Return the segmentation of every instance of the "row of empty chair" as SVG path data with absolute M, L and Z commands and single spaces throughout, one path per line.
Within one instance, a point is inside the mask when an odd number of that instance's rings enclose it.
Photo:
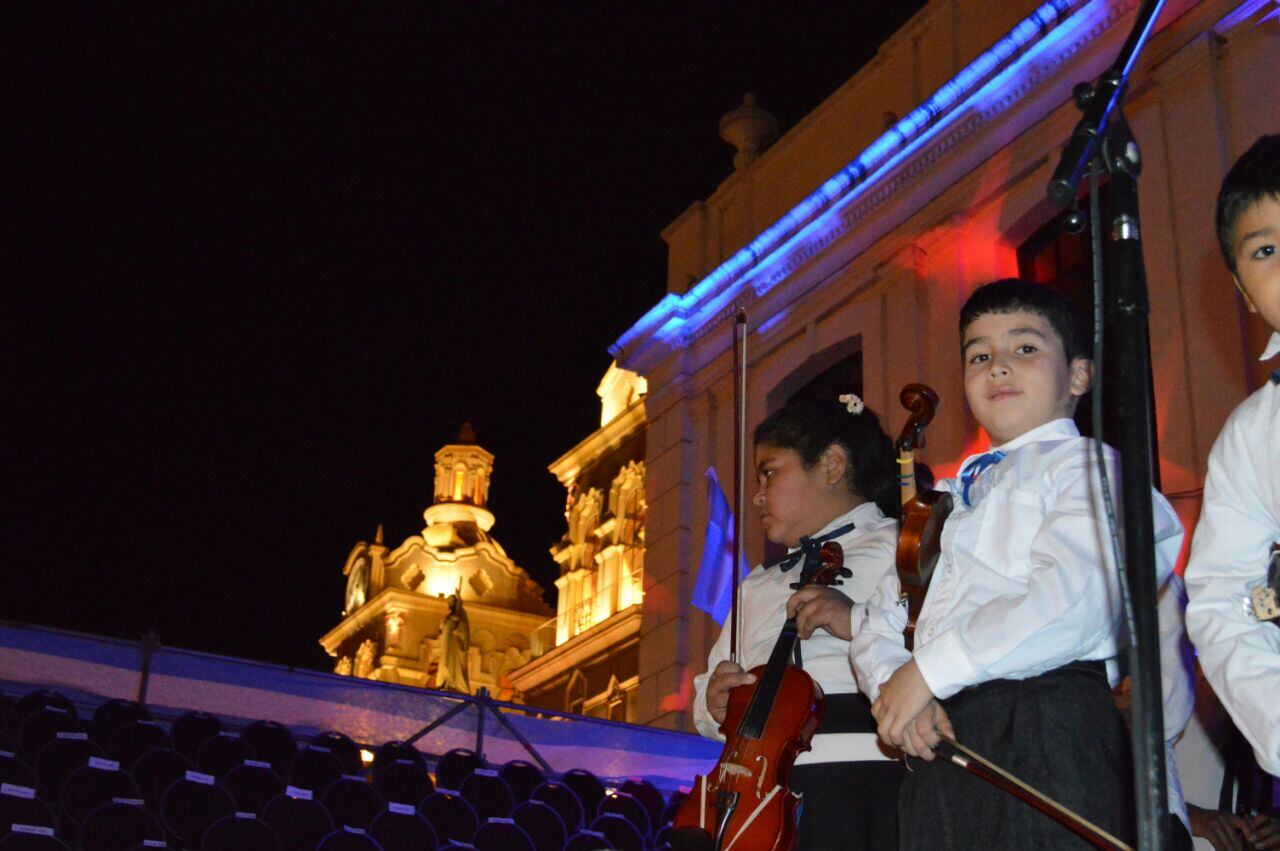
M 37 851 L 62 848 L 115 851 L 160 847 L 238 851 L 378 851 L 478 848 L 499 851 L 585 851 L 614 848 L 636 851 L 665 848 L 670 822 L 683 797 L 678 791 L 668 799 L 647 781 L 632 779 L 610 788 L 585 768 L 554 775 L 523 759 L 492 767 L 470 750 L 453 749 L 430 765 L 422 752 L 404 742 L 390 741 L 376 747 L 367 765 L 360 746 L 342 733 L 326 732 L 303 740 L 279 723 L 258 720 L 236 732 L 210 713 L 188 712 L 167 725 L 153 718 L 147 707 L 124 699 L 103 702 L 85 720 L 65 694 L 39 689 L 16 700 L 0 695 L 0 851 Z

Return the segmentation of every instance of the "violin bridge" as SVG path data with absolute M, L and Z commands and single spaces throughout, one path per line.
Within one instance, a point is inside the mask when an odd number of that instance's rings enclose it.
M 721 764 L 720 769 L 720 780 L 722 781 L 727 777 L 741 777 L 750 778 L 752 773 L 748 768 L 738 764 L 726 762 Z

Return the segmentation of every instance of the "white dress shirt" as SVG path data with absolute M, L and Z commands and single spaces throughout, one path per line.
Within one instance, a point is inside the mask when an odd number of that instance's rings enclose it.
M 1258 622 L 1246 611 L 1245 601 L 1251 589 L 1264 581 L 1271 543 L 1280 541 L 1280 386 L 1271 380 L 1237 407 L 1225 424 L 1211 451 L 1202 509 L 1186 573 L 1189 597 L 1186 622 L 1203 670 L 1233 720 L 1254 749 L 1260 767 L 1274 775 L 1280 775 L 1280 629 L 1275 624 Z M 1280 332 L 1273 334 L 1263 359 L 1280 354 Z
M 1187 727 L 1193 713 L 1195 700 L 1194 658 L 1187 636 L 1184 617 L 1187 598 L 1183 580 L 1174 572 L 1159 591 L 1157 607 L 1158 613 L 1163 719 L 1165 750 L 1168 810 L 1177 816 L 1190 829 L 1185 800 L 1176 759 L 1175 747 Z
M 819 537 L 852 521 L 856 528 L 834 539 L 844 548 L 844 566 L 853 572 L 837 589 L 855 602 L 850 615 L 851 629 L 862 620 L 862 605 L 886 573 L 893 573 L 898 527 L 896 520 L 886 517 L 874 503 L 867 502 L 833 520 L 812 537 Z M 742 626 L 739 636 L 739 663 L 747 670 L 767 662 L 785 622 L 787 601 L 796 592 L 788 586 L 797 581 L 803 568 L 799 565 L 784 573 L 778 567 L 753 569 L 742 582 L 740 603 Z M 821 686 L 826 695 L 855 693 L 859 690 L 849 662 L 849 643 L 820 628 L 808 639 L 800 642 L 804 670 Z M 876 734 L 840 733 L 814 736 L 810 751 L 799 754 L 795 764 L 888 759 L 876 744 Z M 725 625 L 709 654 L 706 672 L 695 678 L 694 721 L 699 732 L 706 737 L 720 739 L 719 726 L 706 707 L 706 686 L 718 663 L 729 658 L 729 624 Z
M 951 490 L 957 504 L 942 530 L 940 557 L 916 627 L 914 659 L 934 696 L 945 699 L 970 686 L 996 679 L 1026 679 L 1078 660 L 1107 660 L 1113 687 L 1119 679 L 1114 659 L 1125 644 L 1121 597 L 1095 464 L 1092 441 L 1081 437 L 1073 421 L 1061 418 L 1039 426 L 998 448 L 1008 456 L 981 474 L 969 492 L 973 507 L 963 504 L 959 479 L 943 480 L 937 486 Z M 851 642 L 854 666 L 863 691 L 874 699 L 885 681 L 912 656 L 905 648 L 906 603 L 900 603 L 898 578 L 895 571 L 884 578 L 866 606 L 867 619 Z M 1158 493 L 1152 494 L 1159 584 L 1171 573 L 1182 541 L 1182 527 L 1168 502 Z M 1105 450 L 1117 510 L 1120 506 L 1118 454 L 1108 446 Z

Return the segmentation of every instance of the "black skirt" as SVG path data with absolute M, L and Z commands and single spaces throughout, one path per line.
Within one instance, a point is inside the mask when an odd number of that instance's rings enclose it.
M 958 741 L 1120 839 L 1132 843 L 1135 831 L 1128 732 L 1114 703 L 1103 663 L 1080 661 L 1026 680 L 996 680 L 965 690 L 942 703 L 952 722 Z M 1092 845 L 1028 804 L 939 758 L 928 763 L 910 758 L 900 800 L 901 847 L 905 849 L 1088 849 Z

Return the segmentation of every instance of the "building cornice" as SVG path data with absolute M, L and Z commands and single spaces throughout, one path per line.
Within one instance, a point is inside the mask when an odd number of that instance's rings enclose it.
M 382 619 L 389 610 L 397 610 L 407 613 L 424 613 L 443 617 L 448 611 L 448 601 L 442 597 L 433 597 L 390 587 L 381 592 L 346 618 L 318 641 L 329 655 L 334 655 L 341 644 Z M 509 609 L 466 600 L 464 604 L 467 613 L 483 614 L 485 622 L 531 634 L 535 629 L 546 622 L 546 614 L 517 612 Z
M 1132 10 L 1137 0 L 1051 0 L 1041 6 L 801 202 L 682 295 L 669 293 L 619 338 L 610 350 L 622 365 L 644 374 L 670 350 L 686 347 L 740 305 L 755 300 L 831 244 L 901 188 L 904 182 L 915 181 L 961 141 L 1028 97 L 1054 69 L 1067 62 Z
M 598 429 L 547 467 L 563 486 L 570 484 L 584 468 L 611 449 L 620 445 L 622 441 L 645 423 L 645 406 L 643 396 L 607 424 Z
M 549 681 L 582 665 L 598 655 L 611 651 L 628 638 L 639 635 L 642 615 L 640 604 L 635 604 L 595 625 L 548 652 L 506 675 L 516 690 L 526 693 Z

